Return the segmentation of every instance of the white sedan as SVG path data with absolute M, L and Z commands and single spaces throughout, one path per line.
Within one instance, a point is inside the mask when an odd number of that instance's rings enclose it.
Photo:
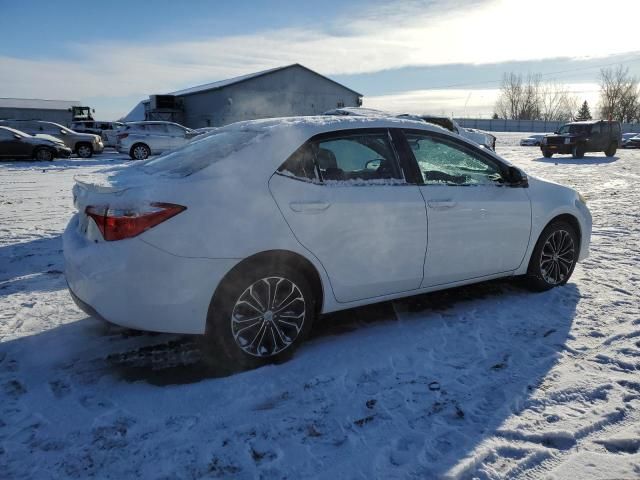
M 142 330 L 202 334 L 211 358 L 239 367 L 252 367 L 288 357 L 305 337 L 319 314 L 501 277 L 524 276 L 536 291 L 566 284 L 577 262 L 588 255 L 592 218 L 580 194 L 567 187 L 530 177 L 491 151 L 424 122 L 385 118 L 321 116 L 250 121 L 230 125 L 168 154 L 130 166 L 113 168 L 89 178 L 78 178 L 73 193 L 77 210 L 64 233 L 66 276 L 73 298 L 88 313 L 116 324 Z

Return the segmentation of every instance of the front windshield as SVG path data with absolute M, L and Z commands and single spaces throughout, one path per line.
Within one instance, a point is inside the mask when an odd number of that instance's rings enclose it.
M 30 136 L 24 132 L 8 127 L 4 127 L 2 128 L 10 132 L 15 135 L 17 135 L 24 138 Z
M 580 134 L 589 132 L 589 125 L 579 124 L 569 124 L 561 127 L 559 131 L 560 134 Z
M 50 125 L 52 125 L 59 128 L 59 129 L 65 133 L 69 134 L 76 133 L 68 128 L 60 124 L 54 123 L 55 122 L 50 122 Z

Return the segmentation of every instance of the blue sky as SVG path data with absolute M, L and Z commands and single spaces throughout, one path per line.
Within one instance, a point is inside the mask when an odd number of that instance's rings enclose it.
M 278 0 L 226 1 L 134 1 L 111 0 L 107 2 L 0 0 L 0 97 L 75 99 L 95 107 L 99 117 L 107 119 L 122 117 L 140 98 L 290 63 L 301 63 L 364 93 L 366 106 L 412 111 L 426 111 L 489 116 L 503 71 L 543 73 L 546 80 L 565 84 L 573 93 L 594 103 L 597 99 L 597 75 L 600 66 L 622 63 L 640 75 L 640 42 L 636 34 L 640 3 L 636 0 L 608 0 L 606 9 L 589 9 L 582 0 L 472 0 L 336 1 L 307 2 Z M 572 18 L 571 30 L 538 20 L 549 11 L 556 17 Z M 578 39 L 575 31 L 586 32 Z

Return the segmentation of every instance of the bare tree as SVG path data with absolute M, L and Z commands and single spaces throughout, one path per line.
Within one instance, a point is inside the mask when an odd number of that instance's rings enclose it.
M 563 121 L 570 120 L 577 109 L 578 103 L 576 98 L 570 94 L 565 86 L 555 83 L 542 83 L 540 74 L 529 74 L 525 77 L 514 73 L 504 74 L 500 93 L 495 106 L 495 111 L 501 118 L 521 120 L 532 120 Z
M 503 76 L 502 84 L 499 96 L 495 107 L 495 111 L 501 118 L 510 119 L 517 119 L 520 112 L 522 101 L 522 92 L 523 88 L 522 83 L 522 76 L 512 73 L 506 74 L 506 72 Z
M 600 71 L 600 95 L 599 108 L 602 118 L 609 118 L 622 122 L 627 121 L 631 122 L 640 118 L 640 89 L 638 79 L 630 75 L 628 69 L 621 65 L 616 68 L 605 68 Z
M 557 83 L 545 83 L 541 85 L 539 98 L 540 108 L 540 119 L 548 121 L 569 121 L 573 119 L 574 113 L 578 108 L 578 101 L 576 97 L 570 94 L 569 90 L 565 85 Z

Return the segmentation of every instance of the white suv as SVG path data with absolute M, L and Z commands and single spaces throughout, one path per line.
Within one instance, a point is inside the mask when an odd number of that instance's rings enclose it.
M 142 121 L 127 123 L 123 128 L 118 131 L 116 147 L 119 153 L 125 153 L 129 155 L 131 159 L 138 160 L 143 160 L 152 155 L 160 154 L 166 151 L 183 146 L 199 134 L 193 130 L 176 123 L 160 121 Z

